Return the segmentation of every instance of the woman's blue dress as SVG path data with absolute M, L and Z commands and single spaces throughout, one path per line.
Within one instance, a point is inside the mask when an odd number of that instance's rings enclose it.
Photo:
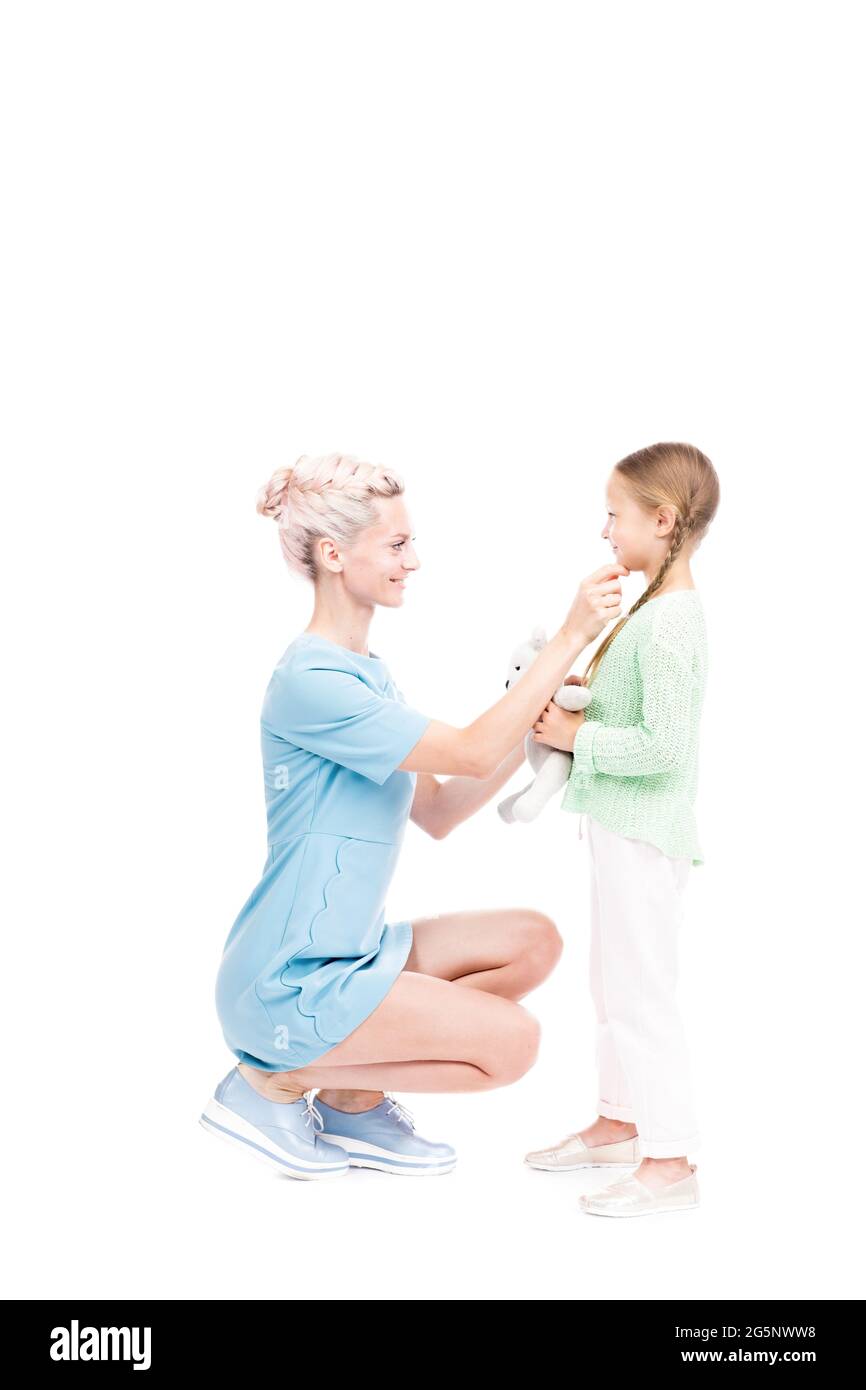
M 396 770 L 426 730 L 431 718 L 408 706 L 379 656 L 362 656 L 318 635 L 303 632 L 286 648 L 267 687 L 260 721 L 267 816 L 268 855 L 260 881 L 238 914 L 226 940 L 216 982 L 216 1009 L 227 1045 L 239 1060 L 269 1072 L 308 1066 L 353 1032 L 378 1007 L 404 966 L 412 945 L 411 921 L 385 922 L 385 896 L 395 867 L 413 799 L 417 774 Z

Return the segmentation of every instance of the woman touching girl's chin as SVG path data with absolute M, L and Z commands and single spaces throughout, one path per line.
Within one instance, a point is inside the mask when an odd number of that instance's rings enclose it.
M 406 703 L 383 658 L 367 646 L 375 607 L 401 607 L 419 562 L 402 482 L 394 472 L 347 456 L 306 457 L 274 475 L 259 496 L 259 511 L 277 521 L 284 558 L 314 588 L 311 620 L 287 645 L 268 684 L 260 719 L 268 829 L 268 853 L 261 877 L 228 933 L 217 978 L 216 1007 L 227 1045 L 237 1060 L 201 1115 L 204 1126 L 296 1177 L 336 1176 L 352 1164 L 410 1176 L 447 1172 L 457 1160 L 451 1145 L 423 1139 L 390 1091 L 480 1091 L 509 1084 L 524 1074 L 536 1059 L 540 1026 L 519 1001 L 549 975 L 563 946 L 553 921 L 523 908 L 476 910 L 387 922 L 383 905 L 409 819 L 438 840 L 489 802 L 523 762 L 525 736 L 580 653 L 620 611 L 622 563 L 605 564 L 581 583 L 561 626 L 521 681 L 464 727 L 450 725 Z

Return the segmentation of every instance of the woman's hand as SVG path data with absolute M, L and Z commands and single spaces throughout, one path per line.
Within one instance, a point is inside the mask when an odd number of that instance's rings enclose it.
M 533 726 L 533 741 L 570 753 L 572 752 L 574 739 L 585 718 L 584 711 L 572 712 L 566 711 L 552 701 L 546 707 L 540 718 Z M 569 677 L 566 683 L 582 683 L 579 677 Z
M 631 572 L 624 566 L 618 563 L 604 565 L 582 580 L 576 596 L 562 628 L 570 638 L 583 638 L 585 646 L 596 637 L 610 621 L 621 616 L 620 606 L 622 598 L 620 578 Z

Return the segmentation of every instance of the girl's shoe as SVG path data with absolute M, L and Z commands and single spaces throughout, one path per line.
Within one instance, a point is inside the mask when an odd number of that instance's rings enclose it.
M 699 1206 L 699 1194 L 696 1176 L 697 1164 L 690 1164 L 690 1174 L 670 1184 L 658 1191 L 653 1191 L 634 1175 L 623 1178 L 598 1192 L 582 1195 L 579 1199 L 579 1207 L 587 1213 L 618 1217 L 629 1217 L 681 1210 L 690 1210 Z
M 642 1161 L 639 1152 L 639 1139 L 635 1137 L 597 1146 L 587 1146 L 578 1133 L 569 1135 L 558 1145 L 552 1148 L 528 1153 L 524 1161 L 534 1168 L 549 1171 L 569 1171 L 583 1168 L 636 1166 Z
M 219 1083 L 198 1120 L 207 1131 L 243 1148 L 252 1155 L 290 1177 L 309 1180 L 339 1176 L 348 1172 L 349 1164 L 342 1148 L 322 1140 L 315 1132 L 316 1124 L 322 1125 L 321 1116 L 308 1095 L 289 1103 L 270 1102 L 259 1094 L 235 1066 Z
M 387 1096 L 377 1106 L 359 1113 L 340 1111 L 317 1098 L 316 1104 L 324 1114 L 323 1135 L 332 1143 L 345 1149 L 350 1166 L 372 1168 L 395 1174 L 413 1176 L 444 1174 L 455 1168 L 457 1153 L 450 1145 L 426 1140 L 415 1133 L 412 1117 L 400 1103 Z

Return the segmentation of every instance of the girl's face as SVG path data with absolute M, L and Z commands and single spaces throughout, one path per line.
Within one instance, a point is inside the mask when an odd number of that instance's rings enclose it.
M 414 548 L 411 521 L 402 495 L 375 500 L 380 520 L 363 530 L 352 547 L 336 547 L 330 542 L 324 543 L 322 559 L 327 569 L 341 573 L 346 591 L 361 604 L 396 608 L 402 606 L 406 582 L 410 574 L 418 568 L 420 563 Z
M 606 494 L 607 518 L 601 537 L 610 541 L 616 560 L 632 571 L 655 572 L 663 560 L 670 546 L 670 539 L 675 517 L 674 509 L 665 505 L 652 513 L 646 512 L 632 499 L 615 469 L 608 482 Z

